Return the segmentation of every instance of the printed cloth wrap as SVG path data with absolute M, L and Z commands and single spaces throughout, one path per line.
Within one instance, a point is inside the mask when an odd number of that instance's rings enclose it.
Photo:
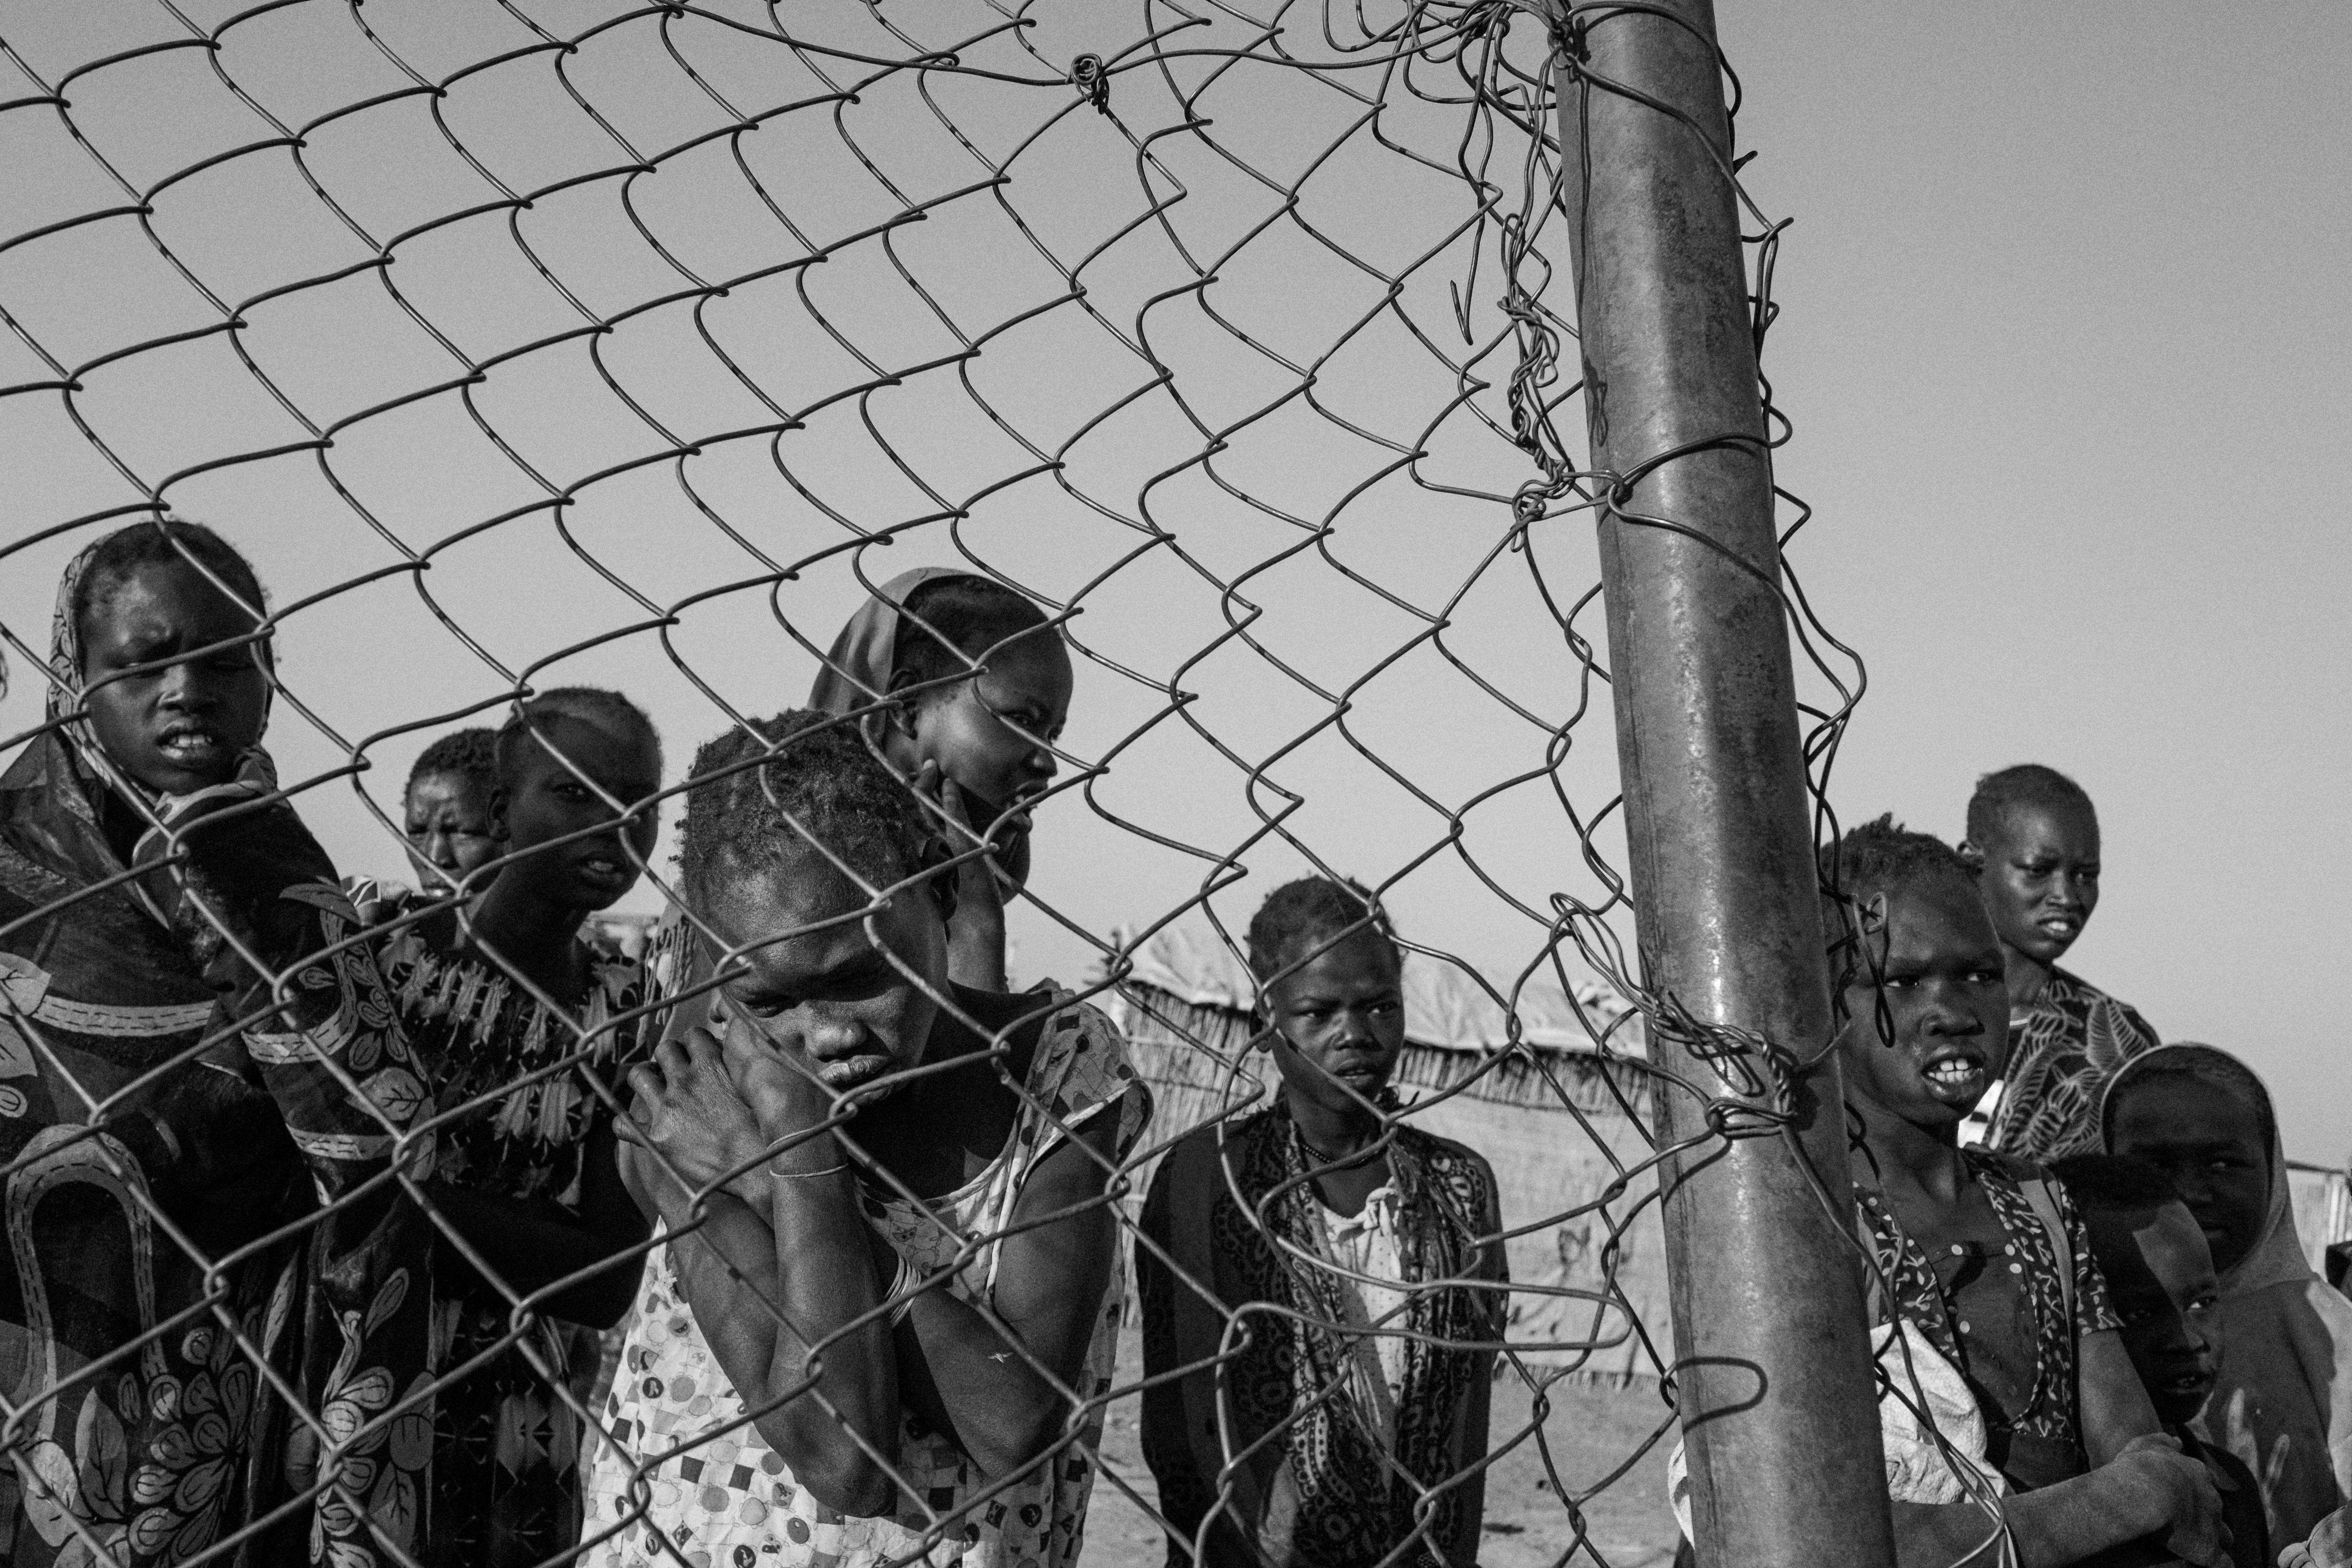
M 905 1418 L 896 1467 L 942 1524 L 912 1507 L 896 1517 L 852 1518 L 824 1507 L 797 1484 L 787 1464 L 760 1436 L 695 1322 L 663 1247 L 650 1255 L 610 1402 L 590 1484 L 587 1568 L 870 1568 L 888 1563 L 957 1563 L 966 1568 L 1067 1568 L 1077 1562 L 1101 1430 L 1101 1406 L 1088 1412 L 1076 1440 L 1024 1479 L 992 1489 L 950 1437 Z M 923 1208 L 875 1185 L 866 1192 L 867 1223 L 921 1275 L 946 1269 L 970 1237 L 1002 1233 L 1036 1163 L 1098 1116 L 1117 1116 L 1116 1157 L 1124 1161 L 1149 1121 L 1150 1096 L 1128 1062 L 1123 1040 L 1097 1010 L 1055 994 L 1025 1078 L 1026 1099 L 1003 1153 L 970 1183 Z M 1118 1260 L 1097 1313 L 1079 1391 L 1097 1398 L 1108 1393 L 1124 1295 L 1125 1259 Z M 977 1305 L 989 1300 L 1002 1240 L 977 1247 L 945 1288 Z
M 369 1568 L 414 1545 L 432 1447 L 427 1363 L 431 1232 L 390 1173 L 429 1174 L 435 1142 L 417 1124 L 425 1097 L 383 983 L 326 856 L 282 799 L 266 753 L 247 752 L 234 781 L 187 797 L 155 797 L 115 773 L 79 712 L 81 651 L 70 608 L 88 550 L 60 584 L 48 727 L 0 775 L 0 1147 L 9 1248 L 0 1270 L 0 1384 L 20 1414 L 0 1432 L 0 1560 L 25 1568 L 155 1567 L 223 1547 L 218 1562 Z M 126 865 L 101 827 L 102 814 L 136 811 L 148 826 Z
M 1233 1492 L 1211 1537 L 1212 1560 L 1336 1568 L 1377 1563 L 1422 1531 L 1413 1563 L 1473 1562 L 1484 1489 L 1464 1484 L 1425 1500 L 1423 1493 L 1456 1477 L 1484 1452 L 1492 1352 L 1455 1347 L 1500 1338 L 1505 1291 L 1434 1282 L 1470 1279 L 1506 1283 L 1502 1247 L 1478 1241 L 1500 1230 L 1496 1184 L 1487 1162 L 1468 1149 L 1401 1122 L 1386 1152 L 1397 1203 L 1390 1218 L 1407 1307 L 1382 1326 L 1407 1331 L 1391 1415 L 1362 1355 L 1363 1338 L 1321 1327 L 1352 1321 L 1336 1247 L 1308 1174 L 1310 1166 L 1286 1105 L 1279 1102 L 1232 1126 L 1201 1129 L 1172 1148 L 1151 1185 L 1137 1254 L 1149 1372 L 1185 1375 L 1145 1391 L 1145 1447 L 1167 1516 L 1188 1535 L 1199 1530 L 1228 1479 Z M 1178 1273 L 1213 1289 L 1212 1301 Z
M 2106 1083 L 2128 1060 L 2158 1046 L 2158 1035 L 2137 1011 L 2063 969 L 2056 969 L 2032 1006 L 2011 1010 L 2008 1059 L 1987 1140 L 1991 1149 L 2041 1165 L 2099 1149 L 2098 1110 Z
M 576 1221 L 591 1201 L 630 1203 L 609 1167 L 614 1102 L 626 1103 L 626 1069 L 651 1055 L 650 1024 L 638 1010 L 646 994 L 641 968 L 607 946 L 592 948 L 590 993 L 577 1017 L 553 1013 L 504 973 L 467 954 L 435 952 L 414 922 L 383 940 L 378 962 L 441 1112 L 438 1181 L 458 1187 L 558 1209 Z M 436 1457 L 425 1562 L 434 1568 L 531 1568 L 576 1546 L 581 1515 L 583 1421 L 517 1345 L 499 1351 L 512 1332 L 512 1302 L 467 1270 L 448 1269 L 435 1292 L 433 1324 L 436 1366 L 455 1370 L 493 1352 L 492 1359 L 438 1392 L 436 1412 Z M 527 1332 L 531 1350 L 592 1414 L 605 1335 L 542 1313 Z M 357 884 L 353 897 L 371 926 L 432 907 L 433 899 L 395 885 Z M 606 1168 L 590 1186 L 592 1150 L 601 1149 Z

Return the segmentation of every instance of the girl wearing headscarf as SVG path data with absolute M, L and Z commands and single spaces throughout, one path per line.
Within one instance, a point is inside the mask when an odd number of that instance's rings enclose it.
M 981 989 L 1003 990 L 1006 983 L 1003 908 L 1006 889 L 1025 886 L 1030 866 L 1030 808 L 1057 770 L 1052 747 L 1066 719 L 1074 680 L 1062 635 L 1034 602 L 988 577 L 945 568 L 918 568 L 887 581 L 844 626 L 814 683 L 809 705 L 821 712 L 865 714 L 867 737 L 955 826 L 947 835 L 959 854 L 987 839 L 992 852 L 962 867 L 950 932 L 951 978 Z
M 808 706 L 818 712 L 860 716 L 866 741 L 929 803 L 953 853 L 968 853 L 985 839 L 991 851 L 964 862 L 956 879 L 950 929 L 950 976 L 959 984 L 999 993 L 1008 987 L 1003 905 L 1007 889 L 1025 887 L 1031 862 L 1029 810 L 1057 771 L 1053 746 L 1066 720 L 1075 677 L 1062 634 L 1037 604 L 991 578 L 949 568 L 923 567 L 892 577 L 872 595 L 839 632 L 814 682 Z M 648 945 L 646 964 L 657 997 L 677 995 L 709 978 L 700 943 L 673 910 Z
M 2300 1543 L 2352 1494 L 2352 1305 L 2311 1268 L 2295 1229 L 2286 1163 L 2271 1100 L 2260 1078 L 2227 1051 L 2182 1042 L 2133 1058 L 2107 1086 L 2101 1107 L 2101 1131 L 2109 1152 L 2147 1158 L 2167 1170 L 2205 1233 L 2219 1276 L 2217 1383 L 2200 1421 L 2206 1439 L 2227 1448 L 2252 1469 L 2263 1490 L 2273 1542 Z
M 273 686 L 260 588 L 246 561 L 207 529 L 162 519 L 120 531 L 78 555 L 58 587 L 47 723 L 0 777 L 0 1156 L 10 1248 L 0 1267 L 0 1384 L 13 1411 L 0 1477 L 0 1559 L 23 1568 L 152 1567 L 217 1550 L 227 1563 L 315 1562 L 369 1568 L 414 1543 L 431 1447 L 425 1347 L 431 1233 L 392 1175 L 429 1171 L 433 1136 L 418 1129 L 422 1089 L 331 865 L 282 797 L 259 742 Z

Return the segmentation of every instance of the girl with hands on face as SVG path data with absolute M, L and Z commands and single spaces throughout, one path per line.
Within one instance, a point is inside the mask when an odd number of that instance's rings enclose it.
M 1078 1547 L 1106 1390 L 1122 1291 L 1108 1180 L 1141 1132 L 1150 1103 L 1106 1020 L 1067 998 L 983 993 L 950 978 L 949 922 L 954 897 L 932 818 L 849 723 L 798 712 L 725 735 L 697 756 L 683 831 L 682 888 L 712 985 L 683 1003 L 653 1061 L 635 1069 L 622 1176 L 663 1234 L 646 1270 L 591 1491 L 590 1531 L 614 1530 L 593 1561 L 619 1568 L 660 1563 L 681 1549 L 789 1567 L 948 1559 L 969 1564 L 1069 1563 Z

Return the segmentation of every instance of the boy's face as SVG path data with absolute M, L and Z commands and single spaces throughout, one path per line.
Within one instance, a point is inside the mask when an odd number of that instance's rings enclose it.
M 495 790 L 486 783 L 453 773 L 423 773 L 412 780 L 404 803 L 404 833 L 409 844 L 409 857 L 423 887 L 454 886 L 498 855 L 501 847 L 496 836 Z
M 702 913 L 730 944 L 748 947 L 740 959 L 748 971 L 719 987 L 729 1009 L 751 1018 L 782 1047 L 803 1052 L 821 1080 L 837 1094 L 922 1063 L 939 1012 L 936 996 L 949 994 L 946 930 L 929 887 L 904 889 L 871 919 L 879 947 L 863 920 L 806 930 L 865 909 L 869 900 L 855 883 L 813 849 L 803 845 L 785 853 L 782 863 L 747 867 L 730 860 L 711 869 Z M 890 962 L 892 954 L 926 984 L 919 984 Z
M 2113 1152 L 2147 1158 L 2166 1171 L 2200 1227 L 2215 1270 L 2226 1272 L 2246 1258 L 2260 1238 L 2271 1199 L 2269 1152 L 2256 1110 L 2236 1089 L 2188 1075 L 2164 1073 L 2130 1086 L 2116 1107 L 2109 1142 Z
M 533 731 L 512 742 L 518 761 L 503 817 L 510 852 L 585 833 L 509 866 L 559 903 L 590 911 L 610 907 L 635 884 L 657 834 L 657 821 L 650 807 L 625 822 L 605 797 L 633 805 L 659 789 L 657 761 L 643 742 L 568 715 L 540 715 L 533 720 Z
M 1859 964 L 1843 997 L 1849 1016 L 1839 1041 L 1845 1090 L 1915 1125 L 1932 1128 L 1956 1124 L 1966 1117 L 2006 1064 L 2008 1004 L 2001 953 L 1986 916 L 1968 881 L 1957 874 L 1916 879 L 1886 895 L 1885 926 L 1864 938 L 1881 957 L 1882 988 L 1874 988 L 1867 962 Z M 1881 998 L 1893 1030 L 1891 1040 L 1883 1037 L 1878 1018 Z
M 2080 804 L 2028 802 L 2014 804 L 2002 812 L 1987 843 L 1974 846 L 1984 857 L 1979 889 L 2000 942 L 2044 965 L 2054 963 L 2078 938 L 2099 900 L 2100 840 L 2095 814 Z
M 1367 927 L 1312 957 L 1266 988 L 1265 1006 L 1276 1034 L 1271 1048 L 1289 1094 L 1343 1117 L 1360 1116 L 1387 1085 L 1403 1045 L 1404 1025 L 1399 952 L 1384 936 Z
M 2095 1252 L 2107 1279 L 2112 1302 L 2123 1323 L 2123 1339 L 2133 1365 L 2163 1422 L 2179 1426 L 2196 1417 L 2214 1386 L 2216 1352 L 2213 1310 L 2218 1300 L 2218 1285 L 2210 1253 L 2201 1230 L 2185 1205 L 2171 1202 L 2137 1215 L 2101 1215 L 2093 1224 Z

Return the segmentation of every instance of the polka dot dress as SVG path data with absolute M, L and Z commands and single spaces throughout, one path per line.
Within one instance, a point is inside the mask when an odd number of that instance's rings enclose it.
M 905 1419 L 898 1468 L 928 1507 L 881 1518 L 845 1517 L 811 1498 L 751 1423 L 687 1306 L 664 1247 L 650 1253 L 609 1402 L 587 1491 L 583 1563 L 591 1568 L 856 1568 L 901 1563 L 957 1563 L 965 1568 L 1066 1568 L 1077 1559 L 1100 1428 L 1098 1410 L 1075 1443 L 1021 1481 L 995 1491 L 961 1519 L 954 1515 L 987 1488 L 952 1441 Z M 1034 1055 L 1026 1088 L 1038 1105 L 1023 1107 L 1003 1153 L 969 1184 L 922 1207 L 868 1189 L 867 1221 L 921 1273 L 938 1272 L 956 1256 L 959 1236 L 1000 1231 L 1009 1219 L 1029 1171 L 1074 1128 L 1102 1113 L 1118 1117 L 1118 1153 L 1123 1159 L 1149 1120 L 1150 1098 L 1127 1062 L 1123 1042 L 1099 1013 L 1060 995 Z M 1082 1386 L 1096 1394 L 1108 1390 L 1126 1274 L 1122 1258 L 1096 1321 Z M 968 1302 L 987 1300 L 1000 1248 L 983 1247 L 946 1286 Z

